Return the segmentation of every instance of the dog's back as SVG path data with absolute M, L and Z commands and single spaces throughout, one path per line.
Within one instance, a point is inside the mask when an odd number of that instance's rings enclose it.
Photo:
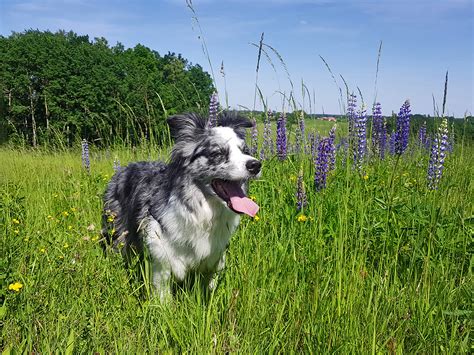
M 133 246 L 141 249 L 142 245 L 142 241 L 138 234 L 139 224 L 147 215 L 151 204 L 152 196 L 155 200 L 163 195 L 163 203 L 166 203 L 166 175 L 167 165 L 161 162 L 136 162 L 128 165 L 129 166 L 119 168 L 108 184 L 104 197 L 104 203 L 103 226 L 102 232 L 107 242 L 111 244 L 115 248 L 123 247 L 128 248 Z

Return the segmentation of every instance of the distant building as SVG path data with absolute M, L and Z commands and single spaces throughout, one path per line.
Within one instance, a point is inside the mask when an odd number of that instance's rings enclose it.
M 319 119 L 326 121 L 333 122 L 337 122 L 337 119 L 336 118 L 332 116 L 327 116 L 329 117 L 322 117 Z

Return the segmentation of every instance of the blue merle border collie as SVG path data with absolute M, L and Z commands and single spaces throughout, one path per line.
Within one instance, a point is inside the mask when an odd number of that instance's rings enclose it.
M 171 295 L 171 281 L 182 282 L 191 275 L 199 275 L 208 289 L 213 290 L 216 286 L 218 272 L 225 267 L 225 252 L 232 234 L 238 225 L 241 213 L 254 217 L 259 207 L 245 195 L 248 180 L 260 176 L 261 163 L 250 155 L 244 140 L 246 128 L 253 127 L 250 120 L 232 112 L 225 112 L 218 116 L 218 126 L 209 128 L 208 120 L 195 114 L 174 115 L 167 120 L 171 134 L 175 141 L 168 164 L 161 162 L 136 162 L 119 169 L 109 183 L 104 196 L 103 234 L 112 246 L 126 256 L 133 250 L 140 252 L 147 247 L 152 261 L 152 282 L 161 300 Z

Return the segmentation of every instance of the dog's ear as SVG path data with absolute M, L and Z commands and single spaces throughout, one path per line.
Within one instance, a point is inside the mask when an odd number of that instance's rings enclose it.
M 206 126 L 206 120 L 200 116 L 193 113 L 188 113 L 186 114 L 170 116 L 167 120 L 169 126 L 171 135 L 175 140 L 179 140 L 188 137 L 193 137 L 197 134 L 202 133 Z
M 233 111 L 225 111 L 220 114 L 218 120 L 218 125 L 220 126 L 233 128 L 237 135 L 241 138 L 245 137 L 245 129 L 253 127 L 253 124 L 251 120 Z

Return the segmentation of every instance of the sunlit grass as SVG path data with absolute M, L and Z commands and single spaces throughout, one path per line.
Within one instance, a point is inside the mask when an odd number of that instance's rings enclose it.
M 428 191 L 426 187 L 427 154 L 416 151 L 405 155 L 396 166 L 393 158 L 368 164 L 364 176 L 358 176 L 339 156 L 337 170 L 329 176 L 327 189 L 317 193 L 313 189 L 313 165 L 310 157 L 292 157 L 284 162 L 273 159 L 264 162 L 262 179 L 251 183 L 250 193 L 262 207 L 257 219 L 244 218 L 230 245 L 227 267 L 218 289 L 208 301 L 203 299 L 198 287 L 186 292 L 179 292 L 171 304 L 163 305 L 149 295 L 149 288 L 142 278 L 126 270 L 119 255 L 103 252 L 99 245 L 102 193 L 113 172 L 114 158 L 124 164 L 132 160 L 154 159 L 167 154 L 145 149 L 119 149 L 112 151 L 92 151 L 90 176 L 82 169 L 80 151 L 51 153 L 0 150 L 2 254 L 2 352 L 119 352 L 138 353 L 168 350 L 198 352 L 335 352 L 348 353 L 357 352 L 460 353 L 469 351 L 472 326 L 472 251 L 471 238 L 473 230 L 473 149 L 468 147 L 461 158 L 457 150 L 449 156 L 439 191 Z M 296 177 L 301 166 L 303 170 L 309 207 L 300 212 L 296 211 Z M 17 291 L 8 287 L 15 283 L 23 285 Z M 147 275 L 146 263 L 138 274 Z

